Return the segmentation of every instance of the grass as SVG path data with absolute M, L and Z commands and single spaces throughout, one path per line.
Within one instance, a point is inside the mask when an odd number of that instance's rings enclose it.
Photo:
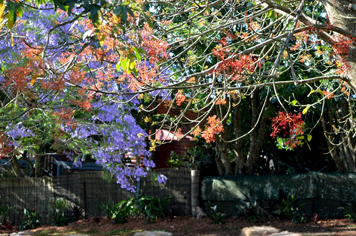
M 66 234 L 64 235 L 73 234 L 83 234 L 98 235 L 98 231 L 96 230 L 90 230 L 86 231 L 78 230 L 72 230 L 64 232 L 56 232 L 56 230 L 55 229 L 51 229 L 49 230 L 45 230 L 37 232 L 33 235 L 38 236 L 60 236 Z
M 84 231 L 81 233 L 90 234 L 96 234 L 99 232 L 96 230 L 87 230 L 89 231 Z
M 110 231 L 105 234 L 106 236 L 121 235 L 127 235 L 132 234 L 139 231 L 135 230 L 112 230 L 114 231 Z

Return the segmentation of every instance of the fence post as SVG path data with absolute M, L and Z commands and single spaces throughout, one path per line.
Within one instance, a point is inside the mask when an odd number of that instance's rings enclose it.
M 195 216 L 196 216 L 196 206 L 199 206 L 199 193 L 200 175 L 200 171 L 198 170 L 191 170 L 191 203 L 192 215 Z

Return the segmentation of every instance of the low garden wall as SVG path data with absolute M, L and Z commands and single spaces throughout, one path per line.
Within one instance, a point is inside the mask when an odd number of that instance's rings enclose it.
M 315 214 L 322 218 L 343 218 L 345 214 L 343 207 L 356 202 L 356 173 L 322 173 L 312 172 L 306 174 L 284 175 L 243 176 L 211 177 L 204 177 L 202 181 L 201 197 L 204 203 L 210 202 L 229 215 L 236 215 L 239 207 L 235 207 L 242 202 L 252 201 L 256 201 L 260 206 L 268 211 L 272 211 L 277 205 L 281 203 L 281 199 L 293 195 L 297 200 L 295 205 L 303 205 L 300 210 L 309 217 Z
M 9 178 L 1 179 L 0 184 L 0 204 L 10 206 L 12 209 L 9 213 L 10 222 L 17 225 L 21 223 L 23 219 L 23 212 L 24 208 L 34 209 L 42 216 L 42 224 L 47 224 L 51 223 L 51 219 L 49 215 L 51 205 L 55 199 L 60 198 L 66 199 L 71 207 L 77 206 L 83 208 L 85 217 L 103 216 L 100 206 L 111 201 L 117 202 L 134 196 L 134 194 L 121 189 L 114 181 L 110 182 L 103 179 L 104 172 L 100 171 L 84 171 L 69 173 L 59 177 L 52 178 L 48 177 L 38 178 Z M 141 194 L 157 197 L 173 196 L 172 204 L 175 210 L 176 215 L 192 215 L 192 201 L 191 197 L 192 183 L 192 172 L 188 169 L 160 169 L 156 171 L 169 177 L 166 185 L 161 185 L 149 177 L 141 180 Z M 74 217 L 69 210 L 68 214 L 73 219 Z

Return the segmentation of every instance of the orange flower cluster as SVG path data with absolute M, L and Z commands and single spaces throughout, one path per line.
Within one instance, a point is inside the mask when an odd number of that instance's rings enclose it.
M 329 99 L 333 99 L 335 97 L 334 94 L 330 93 L 332 92 L 326 91 L 322 91 L 325 97 L 325 98 L 329 100 Z
M 182 94 L 184 93 L 182 93 L 183 91 L 181 90 L 180 89 L 176 95 L 176 100 L 177 106 L 181 106 L 182 103 L 186 100 L 186 96 Z
M 25 45 L 23 52 L 23 57 L 18 61 L 18 65 L 12 69 L 8 70 L 6 73 L 6 77 L 9 78 L 5 84 L 5 86 L 9 86 L 13 82 L 17 89 L 22 91 L 28 88 L 27 84 L 29 83 L 34 76 L 38 76 L 44 73 L 41 68 L 43 68 L 43 63 L 41 58 L 39 55 L 41 50 L 37 49 L 33 49 Z
M 201 136 L 205 139 L 207 143 L 214 142 L 215 142 L 215 134 L 217 134 L 223 132 L 224 130 L 223 126 L 219 118 L 218 119 L 216 115 L 212 116 L 209 116 L 207 119 L 207 123 L 210 125 L 203 131 Z
M 218 48 L 212 50 L 212 53 L 222 61 L 218 63 L 218 67 L 213 72 L 224 74 L 228 76 L 233 80 L 240 80 L 244 78 L 245 77 L 244 73 L 252 73 L 255 69 L 256 63 L 256 59 L 249 55 L 238 55 L 236 59 L 231 57 L 232 56 L 229 52 L 229 49 L 225 48 L 223 49 L 218 47 Z

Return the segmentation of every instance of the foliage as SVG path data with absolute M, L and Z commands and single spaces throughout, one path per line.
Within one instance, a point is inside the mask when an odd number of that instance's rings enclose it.
M 82 216 L 84 212 L 84 209 L 82 207 L 78 206 L 74 205 L 76 206 L 73 206 L 72 210 L 74 217 L 74 218 L 77 222 Z
M 116 204 L 110 202 L 106 205 L 102 204 L 102 208 L 109 218 L 113 218 L 116 223 L 126 223 L 129 216 L 133 216 L 140 217 L 140 216 L 145 219 L 146 223 L 154 223 L 157 217 L 164 217 L 164 212 L 165 206 L 171 199 L 171 197 L 158 198 L 147 196 L 142 196 L 137 199 L 133 198 L 126 199 Z
M 194 142 L 194 146 L 190 148 L 188 148 L 186 155 L 182 156 L 172 151 L 170 155 L 169 159 L 167 163 L 168 164 L 172 167 L 184 167 L 194 169 L 200 169 L 205 168 L 212 163 L 213 157 L 212 153 L 211 152 L 212 146 L 201 138 L 197 138 Z
M 303 214 L 300 211 L 301 207 L 305 204 L 302 204 L 298 206 L 296 206 L 296 201 L 298 200 L 293 196 L 295 195 L 289 195 L 286 200 L 284 199 L 282 199 L 282 201 L 278 208 L 276 212 L 278 216 L 284 217 L 289 220 L 290 220 L 295 223 L 304 223 L 308 221 L 308 218 Z
M 251 195 L 245 194 L 243 193 L 245 197 L 245 199 L 240 201 L 236 206 L 237 210 L 238 216 L 243 216 L 248 219 L 247 220 L 255 223 L 260 222 L 262 221 L 263 217 L 267 216 L 267 212 L 261 207 L 259 202 L 252 197 Z
M 279 112 L 278 117 L 272 118 L 272 128 L 273 132 L 271 133 L 271 137 L 275 138 L 279 135 L 279 138 L 283 137 L 287 137 L 288 140 L 283 142 L 284 145 L 287 150 L 292 150 L 298 146 L 299 142 L 298 137 L 304 134 L 304 122 L 301 117 L 302 113 L 296 114 L 298 115 L 290 113 L 283 112 Z M 281 139 L 279 139 L 279 143 L 280 141 Z
M 12 207 L 8 206 L 9 205 L 5 202 L 2 202 L 0 205 L 0 217 L 1 215 L 0 222 L 4 225 L 8 224 L 7 223 L 7 219 L 8 221 L 7 217 L 8 213 L 12 210 Z
M 116 210 L 116 206 L 113 201 L 110 201 L 106 204 L 102 203 L 100 209 L 101 207 L 102 212 L 108 217 L 108 219 L 112 218 L 113 215 Z
M 115 223 L 126 223 L 127 221 L 127 217 L 131 215 L 137 215 L 138 212 L 136 206 L 135 208 L 135 203 L 134 198 L 131 198 L 124 200 L 116 204 L 112 217 L 114 219 Z
M 344 206 L 345 218 L 350 219 L 350 221 L 355 222 L 356 222 L 356 204 L 354 203 L 349 203 L 345 208 Z
M 349 56 L 355 38 L 353 17 L 343 18 L 345 23 L 341 24 L 338 20 L 343 13 L 351 14 L 347 5 L 337 1 L 333 4 L 322 4 L 328 1 L 263 1 L 257 5 L 255 1 L 177 1 L 175 5 L 167 1 L 126 1 L 93 3 L 89 1 L 25 0 L 25 1 L 0 1 L 1 53 L 0 67 L 1 99 L 0 117 L 3 125 L 0 130 L 0 139 L 3 155 L 21 153 L 26 149 L 34 156 L 54 150 L 66 154 L 79 165 L 81 156 L 89 156 L 106 167 L 124 189 L 134 192 L 133 182 L 147 175 L 147 170 L 137 167 L 128 169 L 123 163 L 124 155 L 132 150 L 136 156 L 143 154 L 149 158 L 146 136 L 155 134 L 156 128 L 178 131 L 182 123 L 186 126 L 180 138 L 191 134 L 213 144 L 217 150 L 215 156 L 220 174 L 234 174 L 230 161 L 235 161 L 235 174 L 253 173 L 266 132 L 270 131 L 266 119 L 279 112 L 273 123 L 273 134 L 279 148 L 292 150 L 312 137 L 300 135 L 304 132 L 303 121 L 317 125 L 321 120 L 328 142 L 328 149 L 339 169 L 355 171 L 355 167 L 345 167 L 342 163 L 350 163 L 343 151 L 353 152 L 354 140 L 346 141 L 345 133 L 353 132 L 353 112 L 333 112 L 323 121 L 328 110 L 339 111 L 340 97 L 351 103 L 350 91 L 356 88 L 354 74 L 355 69 L 354 57 Z M 163 106 L 166 114 L 160 114 L 161 119 L 149 124 L 145 133 L 131 114 L 146 111 L 150 113 Z M 157 144 L 162 144 L 161 140 L 151 139 L 149 150 L 154 151 Z M 309 90 L 302 100 L 294 97 L 305 90 Z M 236 114 L 248 112 L 252 114 L 237 120 Z M 153 161 L 146 159 L 145 167 L 154 167 Z M 294 118 L 292 114 L 304 114 L 303 120 Z
M 70 217 L 66 216 L 66 211 L 68 208 L 67 201 L 64 199 L 58 198 L 52 203 L 50 208 L 50 212 L 52 219 L 54 225 L 59 226 L 64 226 L 68 224 L 69 218 Z
M 171 151 L 169 158 L 167 162 L 168 165 L 173 168 L 182 167 L 191 168 L 192 166 L 189 160 L 184 159 L 183 157 L 177 154 L 173 151 Z
M 6 11 L 12 12 L 21 9 L 21 19 L 11 26 L 13 32 L 23 38 L 12 37 L 9 44 L 5 43 L 0 46 L 0 52 L 11 52 L 6 55 L 2 53 L 0 77 L 0 116 L 3 120 L 0 132 L 0 137 L 2 144 L 1 155 L 18 154 L 28 150 L 30 158 L 53 151 L 64 154 L 77 165 L 81 165 L 81 158 L 85 156 L 94 159 L 109 170 L 121 187 L 133 192 L 135 191 L 134 181 L 146 176 L 150 168 L 154 167 L 154 163 L 148 159 L 151 153 L 146 150 L 145 133 L 135 120 L 131 112 L 138 109 L 140 101 L 133 95 L 116 95 L 117 90 L 123 86 L 129 91 L 134 86 L 133 83 L 118 85 L 113 78 L 124 77 L 126 72 L 131 71 L 141 76 L 145 73 L 154 73 L 155 69 L 154 65 L 162 56 L 158 46 L 154 46 L 155 41 L 148 30 L 142 29 L 143 42 L 134 37 L 127 30 L 124 34 L 117 27 L 121 18 L 112 18 L 110 13 L 105 16 L 114 19 L 101 30 L 99 39 L 94 37 L 95 21 L 89 21 L 81 14 L 87 14 L 79 9 L 68 8 L 78 13 L 77 16 L 53 9 L 53 5 L 46 5 L 46 10 L 37 11 L 33 8 L 24 6 L 14 9 L 12 3 L 0 3 L 6 6 Z M 135 156 L 144 155 L 145 169 L 139 167 L 129 168 L 123 162 L 126 152 L 132 152 Z M 58 78 L 47 78 L 48 72 L 44 65 L 49 57 L 51 61 L 50 65 Z M 120 33 L 126 40 L 131 40 L 133 44 L 129 46 L 113 34 Z M 147 50 L 155 54 L 156 61 L 147 59 Z M 37 176 L 43 175 L 39 162 L 34 166 L 38 169 Z M 93 87 L 103 89 L 102 93 L 90 91 Z M 111 61 L 119 61 L 118 66 Z M 42 58 L 40 48 L 44 49 Z M 46 34 L 52 41 L 47 41 Z M 128 10 L 126 4 L 122 9 Z M 127 12 L 121 16 L 125 19 Z M 5 35 L 2 40 L 7 40 Z M 134 51 L 128 52 L 128 48 Z
M 169 201 L 171 201 L 172 197 L 157 198 L 149 196 L 143 196 L 138 199 L 137 200 L 136 204 L 139 211 L 142 215 L 143 219 L 145 219 L 147 223 L 151 223 L 155 222 L 157 217 L 162 217 L 164 216 L 164 212 L 165 206 Z
M 126 223 L 127 221 L 127 217 L 131 215 L 136 215 L 137 211 L 135 207 L 135 203 L 134 198 L 130 198 L 125 200 L 124 200 L 116 204 L 115 205 L 113 201 L 109 201 L 108 204 L 102 204 L 101 209 L 102 207 L 102 209 L 109 219 L 114 219 L 115 223 Z
M 212 205 L 209 201 L 209 209 L 208 214 L 211 219 L 212 219 L 214 224 L 222 224 L 226 223 L 227 218 L 226 214 L 218 210 L 218 209 L 217 205 Z
M 34 229 L 40 226 L 41 226 L 40 219 L 41 221 L 41 218 L 39 214 L 35 212 L 34 208 L 33 210 L 32 210 L 25 208 L 23 218 L 24 216 L 24 221 L 21 223 L 20 228 L 22 230 L 30 229 Z

